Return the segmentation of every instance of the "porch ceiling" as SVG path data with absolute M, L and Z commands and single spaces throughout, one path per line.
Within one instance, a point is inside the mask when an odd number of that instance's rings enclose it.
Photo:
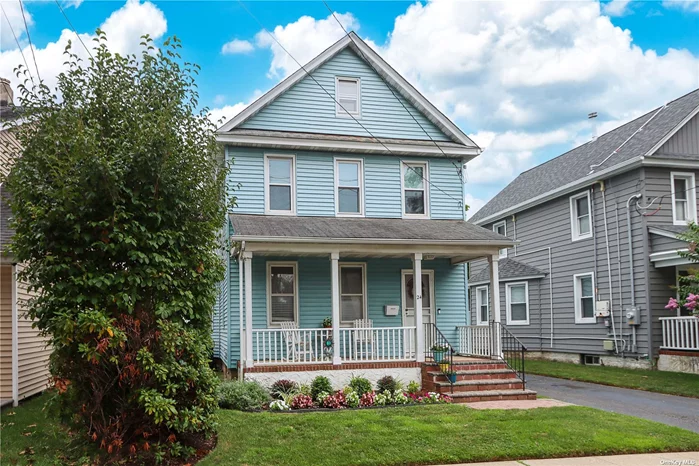
M 323 255 L 336 251 L 347 257 L 404 257 L 416 253 L 434 257 L 451 258 L 453 262 L 460 262 L 497 253 L 499 249 L 514 245 L 514 241 L 481 227 L 459 220 L 426 220 L 369 218 L 272 216 L 232 214 L 229 217 L 233 228 L 232 241 L 246 241 L 246 250 L 255 252 L 279 255 Z

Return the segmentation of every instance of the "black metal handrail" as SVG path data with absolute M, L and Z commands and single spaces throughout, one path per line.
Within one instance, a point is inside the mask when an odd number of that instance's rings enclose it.
M 504 361 L 510 369 L 514 371 L 522 382 L 523 391 L 526 387 L 525 354 L 527 350 L 526 346 L 503 325 L 499 322 L 490 322 L 491 336 L 491 355 L 492 355 Z M 502 346 L 499 349 L 498 344 Z
M 434 323 L 424 323 L 425 346 L 425 355 L 433 360 L 439 366 L 440 370 L 450 383 L 451 393 L 453 393 L 453 387 L 455 378 L 451 374 L 455 374 L 454 367 L 454 355 L 456 351 L 451 344 Z M 440 348 L 445 351 L 439 351 Z

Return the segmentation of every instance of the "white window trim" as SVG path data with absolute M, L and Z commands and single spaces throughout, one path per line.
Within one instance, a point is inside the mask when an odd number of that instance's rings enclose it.
M 409 219 L 430 219 L 430 182 L 429 184 L 430 174 L 429 165 L 428 161 L 416 160 L 405 161 L 401 159 L 400 164 L 401 198 L 401 206 L 402 218 Z M 423 171 L 425 175 L 423 181 L 425 212 L 424 214 L 409 214 L 405 212 L 405 191 L 403 171 L 403 165 L 421 165 L 425 166 Z
M 502 220 L 493 224 L 492 229 L 493 231 L 497 233 L 497 228 L 500 226 L 504 226 L 504 232 L 503 236 L 507 236 L 507 224 L 506 220 Z M 504 248 L 499 250 L 499 258 L 507 258 L 508 252 L 508 248 Z
M 298 316 L 299 309 L 298 305 L 299 301 L 298 265 L 296 261 L 269 261 L 266 265 L 266 290 L 267 312 L 267 324 L 269 328 L 276 328 L 280 326 L 280 322 L 272 322 L 271 295 L 271 271 L 272 267 L 293 267 L 294 273 L 294 321 L 298 326 L 299 320 L 299 314 Z
M 340 262 L 339 265 L 338 276 L 340 283 L 338 283 L 338 288 L 340 296 L 340 325 L 346 327 L 350 327 L 353 325 L 353 321 L 342 321 L 342 295 L 341 276 L 343 268 L 356 268 L 360 267 L 362 268 L 363 314 L 362 319 L 366 320 L 368 317 L 367 280 L 367 268 L 365 262 Z M 350 296 L 356 296 L 355 294 Z
M 339 76 L 335 76 L 335 101 L 336 117 L 349 118 L 353 117 L 358 119 L 361 118 L 361 78 L 357 77 Z M 357 84 L 357 112 L 350 112 L 343 109 L 340 104 L 339 85 L 339 80 L 355 81 Z
M 691 172 L 671 172 L 670 183 L 670 187 L 672 194 L 672 207 L 673 225 L 686 225 L 691 221 L 697 222 L 696 191 L 695 175 Z M 674 186 L 675 178 L 684 179 L 687 184 L 687 205 L 688 215 L 686 220 L 677 220 L 676 211 L 676 202 Z
M 349 217 L 365 217 L 364 206 L 365 206 L 364 193 L 364 172 L 363 159 L 359 158 L 334 158 L 335 186 L 334 192 L 335 198 L 335 210 L 336 216 Z M 339 190 L 340 186 L 339 175 L 339 170 L 338 165 L 341 163 L 354 163 L 358 164 L 359 206 L 359 212 L 357 213 L 339 212 Z
M 530 321 L 530 312 L 528 282 L 525 281 L 521 282 L 512 282 L 506 284 L 506 307 L 507 311 L 506 316 L 507 325 L 520 326 L 529 325 Z M 526 305 L 526 320 L 513 320 L 511 317 L 511 304 L 513 304 L 511 301 L 511 288 L 515 286 L 520 286 L 524 284 L 525 290 L 525 300 L 524 304 Z M 520 303 L 513 303 L 516 304 L 522 304 Z
M 587 272 L 589 273 L 573 274 L 574 296 L 575 322 L 577 324 L 594 324 L 597 322 L 597 318 L 593 315 L 593 317 L 582 317 L 582 307 L 580 301 L 582 297 L 582 288 L 579 284 L 582 277 L 592 277 L 593 303 L 593 313 L 596 301 L 595 290 L 595 281 L 594 272 Z
M 581 240 L 588 239 L 593 237 L 593 214 L 591 203 L 590 191 L 587 191 L 570 197 L 570 209 L 571 231 L 571 239 L 573 242 Z M 590 230 L 588 234 L 580 234 L 578 230 L 578 214 L 576 201 L 584 197 L 588 198 L 587 199 L 589 216 Z
M 265 214 L 272 215 L 296 215 L 296 158 L 295 154 L 278 154 L 270 153 L 264 155 L 264 192 Z M 291 159 L 291 211 L 279 210 L 271 210 L 270 205 L 271 200 L 270 191 L 269 174 L 270 176 L 269 163 L 270 159 Z
M 489 325 L 490 315 L 489 290 L 489 286 L 480 286 L 475 288 L 476 296 L 476 325 L 481 326 Z M 486 291 L 486 304 L 488 319 L 484 321 L 481 318 L 481 308 L 483 304 L 480 298 L 480 293 L 482 289 Z

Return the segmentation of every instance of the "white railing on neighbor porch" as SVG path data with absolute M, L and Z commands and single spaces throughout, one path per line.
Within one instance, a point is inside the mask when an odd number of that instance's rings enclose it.
M 661 317 L 663 341 L 662 347 L 666 349 L 679 350 L 688 350 L 699 351 L 699 318 L 691 316 L 685 317 Z
M 491 356 L 491 327 L 488 325 L 477 326 L 476 324 L 469 326 L 457 326 L 458 340 L 458 353 L 463 355 L 484 356 Z
M 343 362 L 378 362 L 412 360 L 416 359 L 416 327 L 369 327 L 365 328 L 340 328 L 340 356 Z

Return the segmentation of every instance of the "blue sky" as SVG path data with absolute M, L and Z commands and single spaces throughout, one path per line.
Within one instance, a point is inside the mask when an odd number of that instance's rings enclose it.
M 620 0 L 600 4 L 590 0 L 570 2 L 438 2 L 329 1 L 347 27 L 355 30 L 487 151 L 468 166 L 467 202 L 477 208 L 522 171 L 589 139 L 591 128 L 585 117 L 590 110 L 599 112 L 598 131 L 605 131 L 699 86 L 699 1 L 632 2 Z M 213 115 L 229 117 L 296 69 L 285 53 L 260 34 L 260 27 L 236 1 L 121 1 L 61 0 L 67 15 L 86 42 L 98 26 L 107 30 L 117 52 L 136 51 L 139 35 L 147 31 L 159 41 L 173 34 L 183 40 L 185 58 L 202 66 L 199 82 L 202 103 L 215 110 Z M 321 1 L 287 2 L 250 2 L 245 3 L 255 16 L 303 63 L 344 34 Z M 60 51 L 72 34 L 54 1 L 26 1 L 31 36 L 42 76 L 50 82 L 61 69 Z M 21 58 L 5 17 L 0 17 L 0 75 L 11 77 L 11 70 Z M 27 39 L 16 0 L 0 0 L 28 58 Z M 234 53 L 224 53 L 224 44 L 235 40 Z

